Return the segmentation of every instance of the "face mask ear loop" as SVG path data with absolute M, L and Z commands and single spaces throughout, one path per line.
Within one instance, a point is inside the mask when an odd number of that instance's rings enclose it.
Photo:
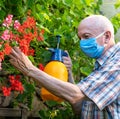
M 96 38 L 97 39 L 102 36 L 105 32 L 106 31 L 103 32 L 94 38 Z

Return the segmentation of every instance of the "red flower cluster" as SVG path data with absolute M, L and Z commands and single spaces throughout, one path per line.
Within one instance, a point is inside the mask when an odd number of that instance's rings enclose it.
M 5 96 L 9 96 L 11 93 L 11 91 L 17 91 L 21 93 L 23 93 L 24 88 L 23 87 L 21 82 L 20 81 L 20 76 L 18 75 L 14 76 L 10 75 L 9 77 L 10 87 L 3 86 L 2 89 L 4 97 Z
M 28 56 L 31 55 L 33 56 L 35 51 L 30 46 L 31 41 L 33 41 L 37 39 L 38 41 L 42 41 L 44 40 L 43 33 L 44 35 L 44 30 L 41 30 L 41 32 L 37 26 L 36 27 L 36 22 L 34 18 L 30 16 L 27 16 L 26 20 L 21 24 L 20 23 L 18 20 L 13 20 L 13 15 L 8 15 L 4 21 L 2 25 L 3 25 L 3 31 L 0 37 L 0 59 L 3 60 L 5 55 L 9 55 L 11 51 L 12 47 L 13 46 L 18 45 L 21 50 L 24 54 Z
M 23 22 L 21 23 L 17 20 L 13 20 L 13 15 L 8 15 L 3 22 L 1 26 L 2 32 L 0 32 L 0 70 L 2 69 L 1 64 L 1 63 L 4 59 L 5 55 L 9 55 L 11 53 L 12 47 L 17 46 L 18 46 L 25 55 L 30 56 L 34 56 L 35 51 L 34 50 L 31 46 L 32 46 L 31 42 L 39 42 L 44 40 L 43 34 L 44 36 L 44 31 L 43 29 L 41 30 L 37 27 L 35 19 L 29 14 Z M 9 96 L 11 93 L 11 91 L 17 91 L 21 93 L 22 93 L 24 89 L 22 83 L 20 81 L 20 76 L 18 75 L 14 76 L 9 76 L 9 86 L 4 86 L 2 87 L 2 91 L 4 96 Z M 41 65 L 40 63 L 39 67 L 42 71 L 44 68 L 42 64 Z
M 42 65 L 41 62 L 38 66 L 39 69 L 43 71 L 44 69 L 43 63 Z

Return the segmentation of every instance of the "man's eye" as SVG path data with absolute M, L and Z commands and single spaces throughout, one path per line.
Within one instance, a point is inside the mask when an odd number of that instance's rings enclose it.
M 91 38 L 91 34 L 86 33 L 82 35 L 81 34 L 81 38 L 79 37 L 81 39 L 87 39 Z
M 84 40 L 85 39 L 91 38 L 88 36 L 84 36 Z

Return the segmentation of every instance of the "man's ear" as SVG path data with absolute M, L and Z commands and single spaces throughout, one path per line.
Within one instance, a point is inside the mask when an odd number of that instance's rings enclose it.
M 106 44 L 110 41 L 111 37 L 111 32 L 110 31 L 106 31 L 105 34 L 105 39 L 104 43 Z

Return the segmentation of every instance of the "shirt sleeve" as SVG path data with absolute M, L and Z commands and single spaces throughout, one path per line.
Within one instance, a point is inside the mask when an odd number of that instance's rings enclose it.
M 107 106 L 117 99 L 117 98 L 120 94 L 120 60 L 118 60 L 116 61 L 111 63 L 111 62 L 106 63 L 105 65 L 98 70 L 97 70 L 93 72 L 87 77 L 84 79 L 79 82 L 81 83 L 78 83 L 78 85 L 81 91 L 97 105 L 100 110 L 104 109 Z

